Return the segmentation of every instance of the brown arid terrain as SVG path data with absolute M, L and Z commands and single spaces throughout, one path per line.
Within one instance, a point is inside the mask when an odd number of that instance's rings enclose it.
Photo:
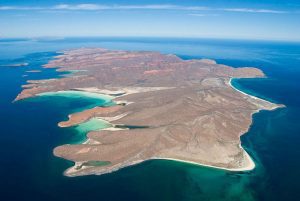
M 54 155 L 76 162 L 74 166 L 65 171 L 65 175 L 72 176 L 107 173 L 151 159 L 165 159 L 182 161 L 234 171 L 243 171 L 252 170 L 255 166 L 251 158 L 241 146 L 240 136 L 248 131 L 252 121 L 252 114 L 262 110 L 272 110 L 282 106 L 243 93 L 233 88 L 230 83 L 232 78 L 245 78 L 264 77 L 263 71 L 249 67 L 235 68 L 220 64 L 212 60 L 183 60 L 174 55 L 166 55 L 155 52 L 149 52 L 115 51 L 98 48 L 82 48 L 63 52 L 43 67 L 48 68 L 56 68 L 60 71 L 70 71 L 76 72 L 69 76 L 58 79 L 40 80 L 29 80 L 27 85 L 23 86 L 23 91 L 17 96 L 16 100 L 32 97 L 44 92 L 68 91 L 73 90 L 109 95 L 113 96 L 116 104 L 110 107 L 97 107 L 70 115 L 68 121 L 60 122 L 58 126 L 65 127 L 73 126 L 96 117 L 111 123 L 112 127 L 98 131 L 92 131 L 87 134 L 88 139 L 84 144 L 63 145 L 54 149 Z

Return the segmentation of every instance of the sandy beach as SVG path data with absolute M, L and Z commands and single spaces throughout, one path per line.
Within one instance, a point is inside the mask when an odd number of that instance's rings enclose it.
M 248 164 L 242 167 L 236 168 L 228 168 L 216 166 L 204 164 L 202 163 L 198 163 L 191 161 L 177 159 L 171 158 L 162 158 L 156 157 L 158 158 L 153 158 L 151 159 L 158 160 L 169 160 L 186 163 L 202 166 L 211 168 L 223 170 L 235 172 L 242 171 L 250 171 L 254 169 L 255 168 L 255 164 L 253 160 L 247 152 L 242 148 L 244 152 L 245 160 L 245 162 Z

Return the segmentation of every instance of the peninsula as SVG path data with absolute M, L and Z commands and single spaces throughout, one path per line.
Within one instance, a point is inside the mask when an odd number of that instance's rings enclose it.
M 23 91 L 15 98 L 18 100 L 36 96 L 45 92 L 78 91 L 111 96 L 115 104 L 109 107 L 97 107 L 69 115 L 69 120 L 59 123 L 58 126 L 65 127 L 74 126 L 94 118 L 98 118 L 110 123 L 111 127 L 98 131 L 92 131 L 87 134 L 88 140 L 82 144 L 68 144 L 54 148 L 54 155 L 76 162 L 74 166 L 65 171 L 65 175 L 72 176 L 109 173 L 118 169 L 153 159 L 164 159 L 181 161 L 234 171 L 244 171 L 251 170 L 256 166 L 251 158 L 241 146 L 240 136 L 248 131 L 252 121 L 252 115 L 260 110 L 272 110 L 282 106 L 243 93 L 233 88 L 230 83 L 232 78 L 252 78 L 265 76 L 261 70 L 252 67 L 236 68 L 216 63 L 215 61 L 206 59 L 194 60 L 183 60 L 174 55 L 143 51 L 128 51 L 110 50 L 99 48 L 83 48 L 65 51 L 43 67 L 48 68 L 56 68 L 60 71 L 74 72 L 69 76 L 57 79 L 41 80 L 29 80 L 27 85 L 23 85 Z

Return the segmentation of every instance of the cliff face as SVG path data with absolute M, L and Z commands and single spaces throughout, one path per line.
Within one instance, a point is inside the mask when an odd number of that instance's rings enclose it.
M 240 135 L 246 132 L 251 124 L 252 114 L 261 109 L 275 109 L 277 105 L 243 94 L 235 90 L 230 86 L 229 82 L 232 77 L 242 78 L 263 77 L 263 72 L 255 68 L 235 68 L 218 64 L 211 60 L 182 60 L 174 55 L 165 55 L 154 52 L 143 52 L 111 51 L 98 48 L 84 49 L 65 51 L 63 55 L 58 56 L 47 64 L 45 68 L 58 67 L 60 71 L 77 71 L 73 76 L 51 80 L 31 81 L 18 96 L 16 100 L 31 97 L 43 92 L 69 90 L 79 90 L 114 95 L 116 103 L 123 103 L 110 109 L 97 107 L 93 109 L 71 115 L 69 121 L 60 123 L 59 126 L 70 126 L 86 121 L 90 118 L 98 117 L 108 121 L 115 125 L 122 125 L 122 129 L 117 129 L 121 126 L 110 129 L 90 132 L 88 136 L 89 140 L 84 144 L 76 145 L 65 145 L 58 147 L 54 150 L 54 155 L 77 162 L 75 166 L 67 170 L 65 174 L 70 176 L 105 173 L 150 159 L 161 158 L 169 158 L 234 170 L 245 170 L 253 168 L 253 163 L 246 152 L 240 147 Z M 87 161 L 110 161 L 104 166 L 93 165 Z M 127 127 L 134 129 L 123 129 Z

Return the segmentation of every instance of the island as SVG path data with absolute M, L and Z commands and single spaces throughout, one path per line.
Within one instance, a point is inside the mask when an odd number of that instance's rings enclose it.
M 42 71 L 40 70 L 29 70 L 25 72 L 29 73 L 38 73 Z
M 54 155 L 75 162 L 74 166 L 66 170 L 64 174 L 68 176 L 75 176 L 107 173 L 145 161 L 158 159 L 173 160 L 232 171 L 249 171 L 255 167 L 254 161 L 242 147 L 240 137 L 247 132 L 252 122 L 252 115 L 260 110 L 273 110 L 284 105 L 272 103 L 244 93 L 234 88 L 231 84 L 231 78 L 250 78 L 265 77 L 264 73 L 259 69 L 251 67 L 235 68 L 221 64 L 209 59 L 198 59 L 184 60 L 175 55 L 146 51 L 133 51 L 111 50 L 100 48 L 82 48 L 63 51 L 43 67 L 45 68 L 56 68 L 60 71 L 73 72 L 70 76 L 55 79 L 39 80 L 29 80 L 21 92 L 16 98 L 16 101 L 48 92 L 72 91 L 106 95 L 115 103 L 107 107 L 99 106 L 69 115 L 69 120 L 57 123 L 61 127 L 67 127 L 74 126 L 94 118 L 102 119 L 112 126 L 99 131 L 90 131 L 87 135 L 88 140 L 81 144 L 69 144 L 58 146 L 53 151 Z
M 24 67 L 30 65 L 27 63 L 13 63 L 15 64 L 10 64 L 0 65 L 0 67 Z

